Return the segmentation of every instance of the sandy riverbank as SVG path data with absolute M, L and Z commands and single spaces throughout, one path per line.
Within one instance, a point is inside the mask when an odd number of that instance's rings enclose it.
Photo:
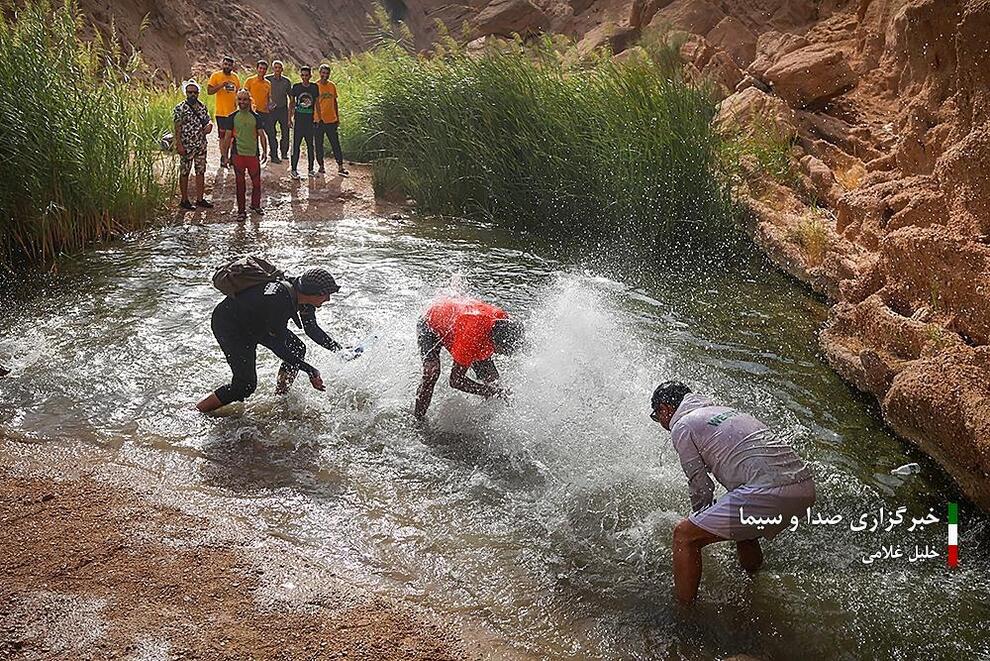
M 119 465 L 90 447 L 66 462 L 62 452 L 33 444 L 0 439 L 0 631 L 0 658 L 22 659 L 300 659 L 433 660 L 470 658 L 453 632 L 410 608 L 360 590 L 333 570 L 306 558 L 289 542 L 266 534 L 218 508 L 192 513 L 171 503 L 169 491 L 139 478 L 137 469 Z
M 327 173 L 311 177 L 307 176 L 305 150 L 300 160 L 301 179 L 291 179 L 288 159 L 277 164 L 269 162 L 262 165 L 262 205 L 265 213 L 262 217 L 250 213 L 247 223 L 257 223 L 272 220 L 313 220 L 332 221 L 347 217 L 378 215 L 385 216 L 401 211 L 401 205 L 376 199 L 372 185 L 371 166 L 348 162 L 349 177 L 339 177 L 332 156 L 328 157 Z M 187 211 L 176 208 L 179 201 L 178 192 L 163 220 L 173 224 L 188 224 L 218 222 L 237 222 L 236 197 L 236 179 L 234 170 L 219 168 L 219 152 L 214 128 L 207 141 L 209 146 L 206 176 L 206 197 L 214 203 L 214 209 Z M 246 178 L 246 203 L 250 206 L 251 184 Z M 194 198 L 194 184 L 190 180 L 190 196 Z

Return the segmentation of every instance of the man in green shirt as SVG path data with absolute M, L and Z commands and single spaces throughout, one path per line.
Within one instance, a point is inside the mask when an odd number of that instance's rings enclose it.
M 268 159 L 268 143 L 264 138 L 265 128 L 259 116 L 251 108 L 251 96 L 247 89 L 241 89 L 237 94 L 237 110 L 230 116 L 233 129 L 225 137 L 225 146 L 221 152 L 233 145 L 233 162 L 236 178 L 236 192 L 238 208 L 238 221 L 246 221 L 245 199 L 246 191 L 245 171 L 250 176 L 252 184 L 252 193 L 251 210 L 258 215 L 262 215 L 261 200 L 261 184 L 260 165 Z M 261 155 L 259 160 L 259 145 Z

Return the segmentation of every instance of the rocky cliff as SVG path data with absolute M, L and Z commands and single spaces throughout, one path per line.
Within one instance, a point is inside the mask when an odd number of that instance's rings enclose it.
M 606 45 L 621 57 L 646 33 L 680 31 L 680 51 L 690 75 L 713 81 L 723 98 L 719 120 L 727 130 L 746 129 L 756 122 L 791 143 L 792 176 L 775 180 L 754 169 L 737 192 L 749 211 L 753 237 L 781 267 L 835 301 L 831 316 L 819 339 L 832 366 L 856 387 L 877 397 L 889 425 L 942 463 L 975 501 L 990 509 L 990 120 L 990 0 L 471 0 L 455 5 L 432 0 L 385 0 L 390 18 L 407 23 L 419 48 L 433 43 L 438 19 L 456 31 L 468 22 L 474 36 L 560 32 L 574 37 L 583 51 Z M 214 68 L 219 53 L 232 52 L 247 62 L 264 55 L 310 61 L 363 49 L 373 42 L 366 18 L 372 4 L 355 0 L 295 0 L 274 5 L 256 0 L 233 4 L 210 0 L 131 0 L 125 3 L 83 0 L 84 11 L 106 27 L 112 12 L 125 39 L 140 44 L 148 61 L 175 79 Z M 146 15 L 150 26 L 139 40 L 138 27 Z
M 753 236 L 782 267 L 836 301 L 819 341 L 831 365 L 856 387 L 877 397 L 888 424 L 944 465 L 973 500 L 990 508 L 990 172 L 990 2 L 983 0 L 860 0 L 853 2 L 763 2 L 766 15 L 780 17 L 773 5 L 785 7 L 793 28 L 766 24 L 762 31 L 738 11 L 741 4 L 680 0 L 657 11 L 679 27 L 703 34 L 685 44 L 682 54 L 726 89 L 719 119 L 737 126 L 756 114 L 770 121 L 782 134 L 793 137 L 792 157 L 800 172 L 788 185 L 756 180 L 739 192 L 751 211 Z

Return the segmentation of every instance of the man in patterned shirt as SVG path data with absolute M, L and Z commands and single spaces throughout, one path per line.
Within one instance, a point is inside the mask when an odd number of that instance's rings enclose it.
M 210 209 L 213 205 L 204 198 L 204 181 L 207 152 L 207 135 L 212 131 L 212 124 L 206 106 L 197 99 L 201 88 L 195 80 L 191 79 L 185 83 L 186 100 L 178 104 L 173 111 L 173 131 L 175 148 L 180 157 L 180 190 L 182 198 L 180 208 L 193 211 L 197 206 Z M 188 195 L 189 174 L 195 164 L 197 200 L 195 206 L 190 202 Z

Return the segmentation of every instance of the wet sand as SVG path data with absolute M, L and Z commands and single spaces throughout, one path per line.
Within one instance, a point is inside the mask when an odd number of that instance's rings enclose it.
M 330 222 L 346 217 L 379 215 L 387 216 L 402 210 L 403 205 L 376 199 L 372 186 L 372 171 L 369 165 L 344 162 L 351 175 L 347 177 L 338 176 L 336 163 L 329 157 L 325 173 L 310 178 L 307 174 L 305 150 L 300 159 L 300 180 L 291 179 L 289 160 L 276 164 L 268 162 L 261 165 L 263 216 L 258 216 L 248 211 L 248 223 L 262 223 L 266 220 L 321 220 Z M 180 198 L 177 194 L 163 220 L 173 224 L 184 224 L 218 222 L 237 222 L 236 197 L 236 179 L 234 170 L 219 168 L 219 154 L 215 135 L 211 134 L 208 143 L 208 158 L 205 181 L 206 197 L 216 205 L 213 209 L 188 211 L 176 208 Z M 246 177 L 246 206 L 251 207 L 251 178 Z M 191 174 L 189 195 L 195 200 L 194 178 Z
M 154 486 L 126 487 L 143 483 L 132 468 L 99 462 L 99 451 L 77 464 L 42 451 L 43 446 L 0 439 L 0 659 L 299 659 L 434 660 L 470 658 L 453 632 L 409 608 L 354 588 L 332 570 L 305 558 L 288 542 L 262 533 L 220 511 L 213 517 L 184 511 L 161 500 L 161 489 Z

